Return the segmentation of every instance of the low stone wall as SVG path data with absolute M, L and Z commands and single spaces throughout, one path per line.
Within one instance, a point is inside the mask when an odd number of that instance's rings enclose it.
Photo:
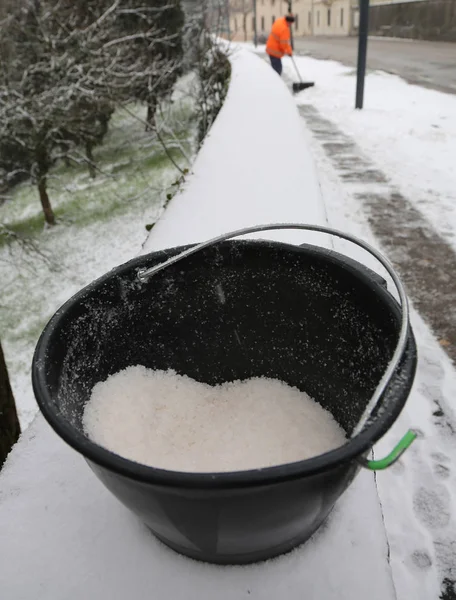
M 422 1 L 394 3 L 374 5 L 370 6 L 369 25 L 369 31 L 371 35 L 380 35 L 384 36 L 456 42 L 456 0 L 420 0 Z

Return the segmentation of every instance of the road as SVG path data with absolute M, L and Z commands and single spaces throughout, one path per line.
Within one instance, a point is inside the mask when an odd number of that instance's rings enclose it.
M 368 44 L 367 68 L 373 70 L 381 70 L 398 75 L 411 83 L 451 93 L 456 94 L 456 43 L 435 42 L 394 39 L 370 38 Z M 357 38 L 340 38 L 306 37 L 295 39 L 295 50 L 297 54 L 312 56 L 316 58 L 337 60 L 348 66 L 356 66 L 357 56 Z

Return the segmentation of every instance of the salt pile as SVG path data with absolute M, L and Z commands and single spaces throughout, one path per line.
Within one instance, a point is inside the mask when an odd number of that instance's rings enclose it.
M 173 371 L 153 371 L 141 366 L 127 368 L 95 386 L 83 416 L 84 429 L 92 440 L 119 455 L 142 464 L 175 471 L 198 472 L 220 472 L 246 470 L 288 463 L 309 458 L 339 447 L 346 441 L 345 433 L 330 414 L 306 394 L 277 380 L 261 378 L 233 382 L 213 387 L 177 374 Z

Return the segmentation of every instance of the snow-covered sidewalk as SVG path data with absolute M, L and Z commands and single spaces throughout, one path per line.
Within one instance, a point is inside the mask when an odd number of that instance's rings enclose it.
M 456 392 L 456 371 L 444 348 L 454 357 L 455 321 L 455 296 L 451 295 L 456 244 L 456 171 L 453 164 L 456 153 L 456 97 L 409 84 L 395 76 L 380 72 L 369 73 L 366 78 L 364 111 L 354 110 L 356 72 L 335 62 L 295 57 L 304 80 L 316 81 L 315 87 L 297 95 L 295 101 L 303 117 L 303 127 L 316 162 L 329 225 L 357 235 L 385 252 L 400 268 L 424 315 L 412 306 L 412 324 L 417 340 L 419 359 L 415 383 L 405 410 L 395 425 L 375 448 L 379 454 L 386 453 L 407 428 L 414 427 L 421 436 L 400 463 L 376 478 L 387 535 L 396 597 L 400 600 L 411 598 L 452 600 L 456 593 L 456 414 L 454 407 Z M 296 79 L 296 74 L 288 59 L 284 59 L 286 84 Z M 448 336 L 435 335 L 425 320 L 437 326 L 444 321 Z M 354 252 L 350 246 L 337 241 L 336 248 L 350 255 Z M 374 270 L 379 269 L 369 256 L 363 261 Z M 264 46 L 255 51 L 264 57 Z M 405 241 L 414 236 L 410 244 Z
M 246 567 L 217 567 L 193 562 L 168 550 L 155 540 L 142 524 L 114 499 L 95 478 L 83 460 L 62 443 L 39 416 L 15 448 L 0 476 L 0 591 L 7 600 L 75 600 L 83 597 L 89 600 L 138 600 L 147 596 L 160 600 L 199 600 L 253 598 L 260 600 L 297 600 L 305 597 L 311 600 L 394 600 L 395 592 L 387 557 L 388 548 L 374 477 L 364 470 L 337 504 L 326 525 L 320 529 L 311 541 L 288 555 L 267 563 Z M 163 219 L 155 226 L 145 247 L 145 251 L 195 241 L 243 226 L 274 221 L 288 221 L 326 223 L 326 215 L 309 146 L 309 135 L 300 119 L 291 95 L 274 73 L 255 56 L 242 52 L 233 56 L 233 75 L 228 98 L 199 156 L 187 188 L 173 199 Z M 302 236 L 295 233 L 281 233 L 280 238 L 291 242 L 316 241 L 319 237 Z M 279 152 L 271 152 L 270 139 L 276 139 Z
M 322 115 L 340 126 L 343 131 L 353 137 L 361 148 L 395 185 L 423 214 L 444 237 L 456 247 L 456 95 L 446 94 L 409 84 L 396 76 L 381 72 L 372 72 L 367 75 L 365 83 L 365 101 L 363 110 L 354 110 L 356 75 L 355 70 L 332 61 L 325 61 L 304 57 L 295 57 L 304 80 L 316 81 L 315 87 L 299 96 L 297 103 L 310 103 L 317 108 Z M 293 67 L 287 62 L 286 72 L 291 78 L 296 78 Z
M 425 290 L 419 290 L 419 286 L 428 287 L 428 292 L 447 301 L 440 304 L 454 335 L 454 298 L 447 294 L 452 281 L 437 278 L 443 267 L 439 263 L 439 236 L 448 242 L 447 255 L 456 247 L 456 171 L 453 165 L 456 154 L 456 97 L 410 85 L 396 77 L 382 73 L 370 73 L 366 80 L 365 110 L 354 111 L 355 74 L 337 63 L 298 57 L 298 65 L 305 78 L 316 81 L 316 87 L 295 97 L 305 120 L 314 133 L 307 135 L 317 164 L 330 225 L 351 232 L 381 248 L 403 267 L 408 264 L 415 273 L 403 273 L 424 309 Z M 403 414 L 377 447 L 378 453 L 387 452 L 393 442 L 410 426 L 420 431 L 420 437 L 401 464 L 376 476 L 390 550 L 390 558 L 397 598 L 424 600 L 441 598 L 447 600 L 455 597 L 456 565 L 456 415 L 453 407 L 456 394 L 456 371 L 442 348 L 451 343 L 446 339 L 437 340 L 417 310 L 412 307 L 412 324 L 417 340 L 419 359 L 415 384 Z M 413 244 L 404 246 L 403 239 L 415 235 L 430 252 L 421 259 L 419 250 L 409 257 L 400 256 L 404 248 L 413 249 Z M 290 78 L 295 74 L 289 64 L 285 71 Z M 437 322 L 439 315 L 428 315 L 430 322 Z M 402 231 L 395 226 L 398 221 L 403 227 Z

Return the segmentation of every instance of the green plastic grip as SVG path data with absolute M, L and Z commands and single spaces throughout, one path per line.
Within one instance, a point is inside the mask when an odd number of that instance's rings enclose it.
M 362 466 L 370 470 L 375 471 L 386 469 L 394 464 L 410 446 L 417 437 L 417 433 L 413 430 L 409 430 L 387 456 L 378 460 L 373 460 L 361 459 Z

